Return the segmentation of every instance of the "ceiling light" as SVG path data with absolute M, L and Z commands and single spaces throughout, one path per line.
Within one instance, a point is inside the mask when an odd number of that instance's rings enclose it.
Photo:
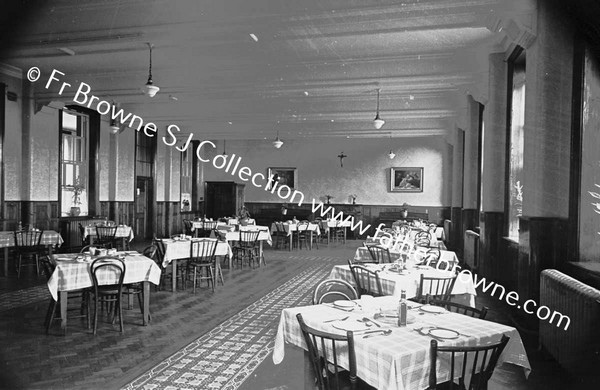
M 226 140 L 224 140 L 224 149 L 222 154 L 225 158 L 229 156 L 227 154 L 226 151 Z
M 282 147 L 283 143 L 283 142 L 279 137 L 279 133 L 277 130 L 277 135 L 276 139 L 272 142 L 273 146 L 277 149 L 280 149 Z
M 252 39 L 256 42 L 258 42 L 258 38 L 255 34 L 251 33 L 249 34 Z
M 379 130 L 380 129 L 382 128 L 385 123 L 385 121 L 380 118 L 379 113 L 379 104 L 380 90 L 378 87 L 377 92 L 377 107 L 376 116 L 373 121 L 374 127 Z
M 68 55 L 73 56 L 76 54 L 75 51 L 69 48 L 65 47 L 61 47 L 57 49 Z
M 145 94 L 150 97 L 154 97 L 156 94 L 160 89 L 158 86 L 153 85 L 152 74 L 152 45 L 151 43 L 147 43 L 149 47 L 150 52 L 149 57 L 149 73 L 147 82 L 144 87 Z
M 390 159 L 394 159 L 396 155 L 395 154 L 391 149 L 388 155 L 388 156 Z

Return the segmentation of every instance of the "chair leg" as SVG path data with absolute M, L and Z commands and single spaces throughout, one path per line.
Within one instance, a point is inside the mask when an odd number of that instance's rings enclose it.
M 196 291 L 196 267 L 194 267 L 193 284 L 193 292 L 195 295 Z
M 19 255 L 19 258 L 17 270 L 18 279 L 20 279 L 21 270 L 22 262 L 22 255 Z
M 98 313 L 98 303 L 99 305 L 98 297 L 99 296 L 95 295 L 94 300 L 94 317 L 93 334 L 96 335 L 97 331 Z
M 122 300 L 120 295 L 117 299 L 117 306 L 119 319 L 120 325 L 120 331 L 122 335 L 124 332 L 123 320 L 122 309 Z
M 214 267 L 211 266 L 207 267 L 210 279 L 206 280 L 212 284 L 212 289 L 213 293 L 215 290 L 215 286 L 216 282 L 215 273 L 213 272 L 213 268 Z

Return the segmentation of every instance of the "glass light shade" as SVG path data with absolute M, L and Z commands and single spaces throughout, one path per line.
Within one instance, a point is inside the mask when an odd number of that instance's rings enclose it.
M 116 134 L 118 133 L 120 129 L 118 125 L 115 123 L 111 123 L 110 128 L 112 134 Z
M 160 89 L 159 87 L 152 84 L 150 83 L 152 82 L 148 82 L 145 86 L 145 94 L 150 97 L 154 97 L 156 94 Z
M 283 146 L 283 141 L 280 140 L 278 136 L 275 141 L 274 139 L 273 143 L 272 141 L 273 146 L 277 149 L 281 148 L 282 144 Z
M 385 123 L 385 121 L 380 118 L 379 115 L 377 115 L 374 120 L 373 123 L 375 128 L 377 129 L 381 129 Z
M 396 155 L 395 154 L 391 149 L 388 155 L 388 156 L 390 159 L 394 159 Z

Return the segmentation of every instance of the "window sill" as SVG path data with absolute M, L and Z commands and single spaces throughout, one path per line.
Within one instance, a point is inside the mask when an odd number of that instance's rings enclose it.
M 511 243 L 519 245 L 519 241 L 518 237 L 510 237 L 505 236 L 503 239 Z

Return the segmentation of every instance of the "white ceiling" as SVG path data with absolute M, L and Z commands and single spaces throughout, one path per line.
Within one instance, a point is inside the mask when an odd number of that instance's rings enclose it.
M 65 72 L 64 80 L 74 85 L 84 82 L 91 86 L 94 94 L 105 100 L 114 99 L 126 110 L 161 125 L 174 124 L 200 138 L 273 139 L 277 129 L 283 139 L 316 136 L 387 137 L 442 134 L 452 125 L 464 91 L 483 77 L 475 51 L 487 52 L 498 40 L 485 24 L 491 14 L 497 13 L 503 0 L 336 0 L 96 0 L 74 1 L 61 0 L 42 3 L 28 10 L 28 19 L 15 30 L 10 48 L 2 54 L 1 62 L 27 70 L 33 66 L 40 67 L 45 81 L 53 68 Z M 153 80 L 162 89 L 153 99 L 140 92 L 148 76 L 148 41 L 153 44 Z M 46 90 L 42 81 L 35 84 L 37 99 L 41 102 L 57 99 L 59 86 Z M 387 123 L 379 132 L 372 126 L 376 105 L 376 88 L 381 88 L 381 116 Z M 60 48 L 70 48 L 76 55 L 65 54 Z M 60 99 L 70 100 L 67 90 Z

